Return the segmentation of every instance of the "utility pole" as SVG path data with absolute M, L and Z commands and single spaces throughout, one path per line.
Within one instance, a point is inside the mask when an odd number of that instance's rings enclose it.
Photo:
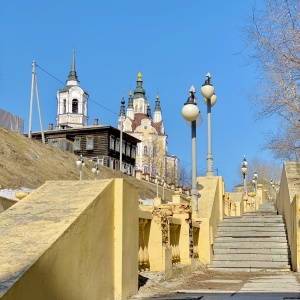
M 38 86 L 36 74 L 36 63 L 37 62 L 33 61 L 32 66 L 32 80 L 31 89 L 30 108 L 29 123 L 28 138 L 31 138 L 32 136 L 32 120 L 33 106 L 34 90 L 34 86 L 36 90 L 36 94 L 38 109 L 39 117 L 41 133 L 42 137 L 42 141 L 45 145 L 45 138 L 43 129 L 41 111 L 40 106 L 40 102 L 38 90 Z

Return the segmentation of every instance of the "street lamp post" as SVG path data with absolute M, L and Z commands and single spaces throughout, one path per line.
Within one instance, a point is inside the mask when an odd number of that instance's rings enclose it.
M 97 162 L 92 169 L 92 171 L 94 174 L 95 178 L 94 178 L 96 181 L 97 175 L 98 175 L 100 171 L 99 170 Z
M 272 178 L 270 182 L 270 183 L 272 190 L 272 199 L 274 200 L 276 193 L 274 180 Z
M 85 164 L 82 156 L 81 154 L 76 162 L 76 164 L 80 172 L 80 180 L 82 180 L 82 169 L 84 166 Z
M 246 176 L 247 172 L 247 164 L 248 164 L 246 160 L 246 156 L 244 154 L 244 159 L 243 159 L 241 171 L 243 176 L 244 193 L 244 196 L 248 195 L 247 194 Z
M 217 100 L 217 96 L 214 93 L 214 88 L 211 81 L 211 76 L 209 72 L 206 76 L 206 78 L 205 82 L 202 86 L 201 89 L 201 93 L 204 98 L 204 101 L 207 106 L 207 113 L 208 131 L 207 138 L 208 142 L 207 161 L 207 170 L 206 175 L 209 176 L 214 176 L 213 165 L 212 145 L 212 141 L 211 120 L 211 107 L 215 104 Z
M 123 166 L 122 168 L 123 161 L 122 163 L 123 147 L 123 115 L 120 115 L 120 160 L 119 158 L 120 162 L 120 171 L 123 172 Z M 123 97 L 121 101 L 121 106 L 124 107 L 125 102 Z
M 158 182 L 160 179 L 160 178 L 157 174 L 156 177 L 156 196 L 158 199 Z
M 252 182 L 254 186 L 255 190 L 255 194 L 257 194 L 257 186 L 258 176 L 256 170 L 253 176 Z
M 164 200 L 164 194 L 165 180 L 163 176 L 162 181 L 163 187 L 162 196 L 162 200 Z
M 196 102 L 195 99 L 195 88 L 192 86 L 189 91 L 190 95 L 187 101 L 184 105 L 182 109 L 182 115 L 183 117 L 186 121 L 191 123 L 191 133 L 192 155 L 192 186 L 191 193 L 192 203 L 192 207 L 194 211 L 198 211 L 198 196 L 196 172 L 196 164 L 197 166 L 196 159 L 196 121 L 198 117 L 202 118 Z
M 255 195 L 255 203 L 257 209 L 258 207 L 258 201 L 257 190 L 257 186 L 258 176 L 256 170 L 255 170 L 252 181 L 253 187 L 254 185 Z

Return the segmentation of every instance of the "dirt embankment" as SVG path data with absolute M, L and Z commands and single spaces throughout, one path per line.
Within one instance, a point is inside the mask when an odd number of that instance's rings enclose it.
M 6 129 L 0 127 L 0 189 L 17 189 L 24 187 L 32 189 L 36 189 L 47 181 L 52 180 L 79 180 L 79 171 L 76 165 L 77 156 L 71 153 L 62 151 L 26 137 Z M 150 184 L 106 167 L 99 166 L 100 173 L 96 179 L 119 178 L 125 178 L 133 184 L 138 186 L 141 199 L 148 199 L 156 197 L 156 185 Z M 94 175 L 92 172 L 93 163 L 85 160 L 86 165 L 83 169 L 83 179 L 94 180 Z M 166 200 L 171 201 L 171 197 L 172 193 L 166 190 L 165 195 Z M 159 193 L 161 196 L 161 188 L 159 188 Z

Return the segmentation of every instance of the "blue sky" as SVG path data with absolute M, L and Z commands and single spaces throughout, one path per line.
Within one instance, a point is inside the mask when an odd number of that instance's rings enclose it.
M 168 138 L 168 149 L 170 154 L 175 155 L 189 168 L 191 163 L 191 131 L 180 114 L 182 107 L 189 95 L 188 91 L 191 85 L 195 86 L 200 110 L 203 117 L 203 123 L 197 130 L 197 165 L 199 174 L 205 174 L 207 147 L 207 126 L 206 107 L 200 95 L 200 88 L 204 82 L 206 73 L 210 72 L 218 99 L 216 104 L 212 109 L 212 149 L 214 161 L 213 166 L 224 179 L 227 190 L 232 190 L 233 186 L 242 182 L 239 172 L 244 153 L 249 161 L 255 157 L 269 161 L 273 159 L 270 153 L 259 150 L 265 137 L 263 133 L 274 125 L 271 120 L 255 121 L 253 109 L 246 96 L 245 91 L 252 91 L 256 79 L 255 66 L 247 65 L 242 56 L 247 54 L 247 50 L 243 46 L 241 29 L 245 24 L 245 19 L 249 16 L 256 1 L 225 0 L 203 1 L 196 0 L 178 1 L 161 0 L 141 1 L 88 1 L 59 1 L 55 0 L 47 2 L 34 0 L 19 1 L 3 1 L 0 5 L 0 32 L 1 36 L 0 57 L 0 108 L 17 115 L 25 119 L 25 132 L 28 132 L 28 126 L 31 82 L 31 64 L 34 59 L 41 68 L 37 68 L 37 75 L 44 128 L 47 129 L 49 123 L 55 123 L 57 99 L 56 92 L 64 85 L 47 74 L 42 69 L 64 83 L 67 79 L 71 64 L 72 49 L 76 49 L 76 69 L 81 87 L 89 93 L 89 124 L 93 123 L 93 118 L 98 118 L 100 124 L 116 126 L 123 93 L 127 104 L 128 92 L 135 89 L 138 70 L 143 74 L 143 84 L 153 112 L 156 93 L 159 92 L 165 128 Z M 40 131 L 36 102 L 35 100 L 33 131 Z

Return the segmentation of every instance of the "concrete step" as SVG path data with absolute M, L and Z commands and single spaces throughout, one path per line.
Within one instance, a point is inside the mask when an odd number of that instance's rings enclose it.
M 285 269 L 290 270 L 290 266 L 287 264 L 279 262 L 275 262 L 253 261 L 213 261 L 213 264 L 209 265 L 209 268 L 213 267 L 216 268 L 224 268 L 228 267 L 233 268 L 249 268 L 268 269 Z
M 275 262 L 283 262 L 287 264 L 288 264 L 289 260 L 289 255 L 288 257 L 287 253 L 283 254 L 256 254 L 258 253 L 252 254 L 241 254 L 231 253 L 228 253 L 224 254 L 215 254 L 213 260 L 214 263 L 218 261 L 232 261 L 248 262 L 252 261 Z
M 272 237 L 286 237 L 286 233 L 285 232 L 271 231 L 260 232 L 256 231 L 240 231 L 236 232 L 228 231 L 223 231 L 217 233 L 216 237 L 258 237 L 267 237 L 265 238 Z
M 253 249 L 247 248 L 218 248 L 214 249 L 214 255 L 221 254 L 255 254 L 285 254 L 285 256 L 288 252 L 288 247 L 286 244 L 286 247 L 280 248 L 251 248 Z
M 242 241 L 240 242 L 225 242 L 214 244 L 214 248 L 218 249 L 227 248 L 238 248 L 243 249 L 265 248 L 272 248 L 276 249 L 281 248 L 286 248 L 287 246 L 287 242 L 277 242 L 269 241 L 271 242 L 259 241 L 255 241 L 251 242 L 245 241 L 247 242 Z
M 218 232 L 244 232 L 245 230 L 249 231 L 258 232 L 268 232 L 266 231 L 273 232 L 285 232 L 285 226 L 240 226 L 235 228 L 232 226 L 219 226 L 218 228 Z
M 218 228 L 228 227 L 228 228 L 230 227 L 234 229 L 237 229 L 241 227 L 257 228 L 264 227 L 281 227 L 285 228 L 285 225 L 281 222 L 267 222 L 269 223 L 263 222 L 242 222 L 242 221 L 238 223 L 239 227 L 237 227 L 237 223 L 235 222 L 222 222 L 222 223 L 218 225 Z M 243 230 L 242 228 L 241 230 Z
M 226 272 L 230 273 L 241 272 L 281 272 L 289 272 L 291 271 L 290 266 L 279 268 L 269 268 L 271 269 L 260 267 L 262 268 L 256 267 L 215 267 L 211 265 L 208 265 L 208 269 L 212 271 L 218 272 L 222 272 L 226 273 Z
M 280 242 L 284 243 L 285 241 L 287 244 L 287 240 L 286 236 L 276 236 L 268 237 L 268 239 L 267 240 L 265 236 L 256 237 L 254 236 L 238 236 L 234 237 L 230 236 L 218 236 L 215 240 L 214 246 L 215 245 L 216 246 L 221 243 L 225 243 L 244 242 Z
M 223 222 L 228 223 L 253 222 L 263 222 L 267 223 L 272 222 L 281 222 L 283 221 L 283 217 L 281 216 L 275 215 L 277 216 L 262 216 L 258 215 L 256 216 L 246 216 L 234 218 L 232 217 L 225 217 L 223 220 Z

